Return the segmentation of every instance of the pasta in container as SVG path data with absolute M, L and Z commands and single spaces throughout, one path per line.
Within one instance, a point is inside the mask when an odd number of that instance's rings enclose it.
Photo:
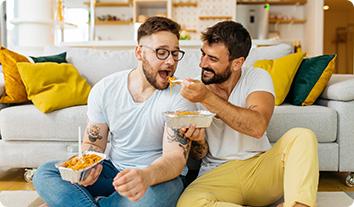
M 88 151 L 83 154 L 81 158 L 80 159 L 78 155 L 73 156 L 66 161 L 57 163 L 56 166 L 59 170 L 61 176 L 63 180 L 69 181 L 75 183 L 79 182 L 85 178 L 88 173 L 89 173 L 91 168 L 92 168 L 103 161 L 106 157 L 107 156 L 105 154 L 91 151 Z
M 215 114 L 208 111 L 200 110 L 202 111 L 183 111 L 169 112 L 165 112 L 166 122 L 166 123 L 168 127 L 176 129 L 181 128 L 188 127 L 192 124 L 196 126 L 198 128 L 205 128 L 209 127 L 212 121 Z

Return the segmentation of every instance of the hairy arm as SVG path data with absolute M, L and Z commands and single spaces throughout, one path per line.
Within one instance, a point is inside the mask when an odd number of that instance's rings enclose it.
M 201 103 L 212 112 L 213 112 L 229 126 L 239 132 L 256 138 L 261 138 L 265 132 L 267 128 L 271 118 L 274 108 L 274 98 L 272 94 L 267 92 L 257 91 L 252 93 L 247 97 L 246 104 L 247 104 L 246 108 L 239 107 L 232 104 L 224 100 L 213 93 L 209 92 L 207 97 Z
M 84 151 L 94 151 L 104 153 L 107 144 L 108 138 L 108 128 L 107 124 L 99 123 L 88 123 L 84 134 L 82 149 Z
M 165 127 L 163 139 L 163 153 L 162 157 L 153 162 L 148 168 L 142 169 L 149 175 L 148 177 L 149 181 L 148 181 L 150 185 L 154 185 L 165 181 L 170 180 L 178 176 L 182 171 L 186 163 L 190 148 L 191 141 L 187 138 L 185 138 L 183 134 L 178 130 L 169 128 L 166 125 Z

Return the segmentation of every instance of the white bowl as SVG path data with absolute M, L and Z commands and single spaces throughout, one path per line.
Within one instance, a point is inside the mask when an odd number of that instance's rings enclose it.
M 56 166 L 59 170 L 61 176 L 63 180 L 69 181 L 75 183 L 77 183 L 84 179 L 93 167 L 102 162 L 106 157 L 106 155 L 105 154 L 92 151 L 89 151 L 84 153 L 85 154 L 95 154 L 101 157 L 101 160 L 83 169 L 79 170 L 74 170 L 70 168 L 64 167 L 63 165 L 65 161 L 57 163 Z M 68 160 L 74 157 L 75 156 L 73 156 L 68 159 Z
M 209 127 L 212 121 L 215 114 L 208 111 L 206 111 L 200 110 L 202 111 L 194 111 L 191 113 L 196 112 L 196 114 L 191 114 L 183 115 L 179 114 L 182 112 L 166 112 L 164 113 L 166 118 L 166 123 L 168 127 L 176 129 L 181 128 L 189 127 L 191 124 L 196 125 L 197 128 L 205 128 Z

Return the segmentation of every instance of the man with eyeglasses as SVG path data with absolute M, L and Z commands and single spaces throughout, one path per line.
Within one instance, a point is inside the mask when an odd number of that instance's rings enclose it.
M 197 108 L 213 112 L 217 115 L 210 127 L 206 129 L 206 139 L 203 144 L 193 145 L 200 150 L 191 150 L 191 152 L 198 152 L 194 157 L 202 158 L 202 163 L 198 178 L 188 186 L 181 196 L 178 202 L 178 207 L 204 207 L 208 206 L 229 207 L 252 206 L 268 206 L 284 195 L 284 202 L 277 207 L 293 207 L 316 206 L 316 200 L 319 172 L 316 135 L 310 130 L 303 128 L 296 128 L 288 130 L 272 147 L 269 142 L 266 131 L 274 110 L 274 91 L 271 76 L 263 69 L 242 67 L 251 47 L 251 38 L 248 32 L 241 24 L 231 21 L 225 21 L 208 28 L 202 35 L 201 62 L 201 80 L 186 80 L 181 91 L 182 96 L 191 101 L 197 103 Z
M 109 154 L 109 158 L 89 172 L 88 176 L 80 182 L 72 184 L 61 180 L 59 173 L 52 162 L 42 165 L 37 171 L 33 181 L 38 193 L 50 207 L 87 206 L 110 206 L 131 207 L 135 206 L 158 207 L 174 207 L 183 189 L 183 184 L 180 175 L 185 168 L 186 162 L 190 147 L 190 142 L 188 138 L 202 138 L 205 132 L 192 126 L 183 132 L 169 128 L 165 125 L 164 111 L 188 111 L 195 110 L 195 106 L 179 94 L 179 87 L 174 87 L 172 95 L 167 89 L 169 85 L 169 78 L 174 75 L 178 61 L 182 59 L 184 54 L 179 47 L 179 36 L 180 26 L 174 21 L 161 17 L 151 17 L 138 28 L 138 45 L 134 51 L 139 63 L 136 69 L 118 72 L 103 79 L 94 86 L 89 95 L 87 116 L 89 120 L 83 142 L 83 150 L 102 152 L 106 149 L 108 134 L 110 134 L 111 148 Z

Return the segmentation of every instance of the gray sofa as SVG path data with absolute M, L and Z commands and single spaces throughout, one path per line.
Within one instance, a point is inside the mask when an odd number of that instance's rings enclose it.
M 284 104 L 276 108 L 268 130 L 268 135 L 271 141 L 275 142 L 281 135 L 291 128 L 296 127 L 304 127 L 312 129 L 317 135 L 319 147 L 320 170 L 327 171 L 354 172 L 354 75 L 333 75 L 327 87 L 315 105 L 303 107 Z M 5 107 L 0 112 L 0 129 L 1 133 L 0 148 L 0 168 L 34 168 L 49 160 L 64 159 L 77 151 L 77 126 L 85 127 L 87 121 L 86 112 L 86 106 L 76 106 L 63 109 L 46 114 L 41 112 L 32 104 Z M 103 77 L 117 71 L 134 68 L 136 64 L 133 51 L 104 51 L 80 48 L 68 48 L 68 61 L 74 64 L 80 72 L 92 85 Z M 199 73 L 198 65 L 200 54 L 199 50 L 188 50 L 184 59 L 180 62 L 176 75 L 180 77 L 196 77 Z M 260 51 L 252 50 L 247 64 L 251 64 L 252 59 L 269 59 L 284 55 L 280 51 L 276 56 L 259 57 Z M 353 182 L 352 177 L 348 176 L 348 183 Z M 62 51 L 62 49 L 56 49 L 53 53 Z

